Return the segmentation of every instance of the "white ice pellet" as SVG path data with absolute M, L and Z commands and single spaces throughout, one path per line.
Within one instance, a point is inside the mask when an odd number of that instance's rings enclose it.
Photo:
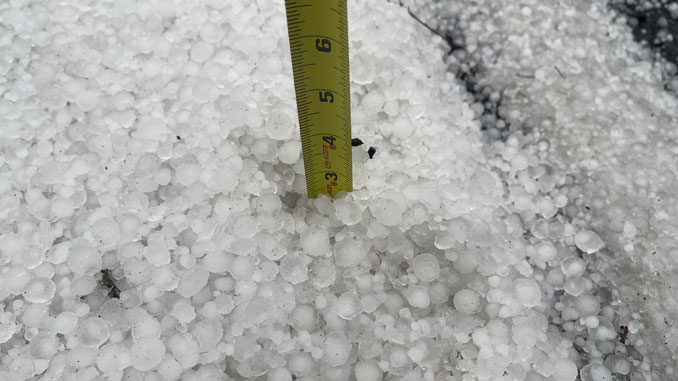
M 111 373 L 123 370 L 125 368 L 131 365 L 131 359 L 128 350 L 122 346 L 113 343 L 109 343 L 103 346 L 102 346 L 97 357 L 96 362 L 97 367 L 105 374 Z
M 301 146 L 300 142 L 292 141 L 284 143 L 280 148 L 279 151 L 279 158 L 281 162 L 286 164 L 291 165 L 297 162 L 300 156 L 301 150 Z
M 69 217 L 73 214 L 75 207 L 73 200 L 69 198 L 60 197 L 56 196 L 53 200 L 50 206 L 50 211 L 53 216 L 57 218 L 64 218 Z
M 290 372 L 287 368 L 281 367 L 273 369 L 269 372 L 267 380 L 270 381 L 291 381 L 293 380 L 292 376 Z
M 202 259 L 202 263 L 209 272 L 214 273 L 223 273 L 227 271 L 231 265 L 233 259 L 233 255 L 222 251 L 213 251 L 206 254 Z
M 410 304 L 414 307 L 421 308 L 427 308 L 430 304 L 430 299 L 427 288 L 424 286 L 411 286 L 407 291 L 407 299 Z
M 25 289 L 23 293 L 24 298 L 28 301 L 32 303 L 45 303 L 51 300 L 54 296 L 56 290 L 56 286 L 54 282 L 50 279 L 44 278 L 38 278 L 32 280 L 25 285 Z
M 290 357 L 289 362 L 289 369 L 293 375 L 299 378 L 309 374 L 313 369 L 315 362 L 309 353 L 305 352 L 298 352 Z
M 272 139 L 281 140 L 285 140 L 289 138 L 296 127 L 294 121 L 286 114 L 279 112 L 275 112 L 266 116 L 266 135 Z
M 99 219 L 94 222 L 90 228 L 90 231 L 96 243 L 102 246 L 100 247 L 108 248 L 115 245 L 121 237 L 121 233 L 119 224 L 113 217 Z
M 13 294 L 18 294 L 23 292 L 26 286 L 33 278 L 33 274 L 26 268 L 22 266 L 12 266 L 4 275 L 4 279 L 3 285 L 7 291 Z
M 426 253 L 415 256 L 412 262 L 413 271 L 417 278 L 425 282 L 430 282 L 438 278 L 438 276 L 440 273 L 440 266 L 437 260 L 434 255 Z
M 598 363 L 590 363 L 582 368 L 580 371 L 580 376 L 582 381 L 611 381 L 613 380 L 611 372 L 603 365 Z
M 249 278 L 254 266 L 251 261 L 250 258 L 242 256 L 236 256 L 233 261 L 229 270 L 232 276 L 236 279 L 240 280 L 244 280 Z
M 345 267 L 351 267 L 356 265 L 362 261 L 367 254 L 364 249 L 362 242 L 352 237 L 348 237 L 336 243 L 333 249 L 335 258 L 337 265 Z
M 200 176 L 200 168 L 197 164 L 187 163 L 183 163 L 178 166 L 175 171 L 176 181 L 180 184 L 186 186 L 190 186 L 198 180 Z
M 595 232 L 591 231 L 582 231 L 575 234 L 575 243 L 578 248 L 586 253 L 590 254 L 594 253 L 598 251 L 604 247 L 604 243 L 601 239 Z
M 62 334 L 66 334 L 72 331 L 76 326 L 78 322 L 78 315 L 72 312 L 68 311 L 64 311 L 59 314 L 56 318 L 54 324 L 54 328 L 57 333 Z
M 214 51 L 214 47 L 210 43 L 200 40 L 193 44 L 190 50 L 190 55 L 193 60 L 197 62 L 203 62 L 210 58 Z
M 361 221 L 362 217 L 362 210 L 353 202 L 348 197 L 334 201 L 335 213 L 338 220 L 347 225 L 353 225 Z
M 541 261 L 547 262 L 553 260 L 557 255 L 557 249 L 553 244 L 549 242 L 545 242 L 537 247 L 537 256 Z
M 157 155 L 150 153 L 145 153 L 138 159 L 135 165 L 135 175 L 145 178 L 153 176 L 160 168 L 161 162 Z
M 459 311 L 463 312 L 467 314 L 473 314 L 477 312 L 481 307 L 480 296 L 474 291 L 467 289 L 462 289 L 456 293 L 453 299 L 453 303 L 455 308 Z
M 360 300 L 355 292 L 347 291 L 342 294 L 337 298 L 335 306 L 336 312 L 338 316 L 346 320 L 350 320 L 357 316 L 362 311 L 362 307 L 360 303 Z
M 194 296 L 196 294 L 207 284 L 209 276 L 209 272 L 204 266 L 196 266 L 190 269 L 189 269 L 182 274 L 177 287 L 177 291 L 181 296 L 188 297 Z
M 102 257 L 100 252 L 92 247 L 85 243 L 77 243 L 71 248 L 71 252 L 67 259 L 67 263 L 70 269 L 77 275 L 84 275 L 93 273 L 100 270 L 101 266 Z
M 167 344 L 171 352 L 180 365 L 185 369 L 192 367 L 198 362 L 198 353 L 199 347 L 196 341 L 188 334 L 177 334 L 172 335 L 167 341 Z
M 89 346 L 97 347 L 107 341 L 110 336 L 111 327 L 109 323 L 100 317 L 91 317 L 79 321 L 77 329 L 78 336 L 83 344 Z
M 295 328 L 299 330 L 305 330 L 310 331 L 315 326 L 317 319 L 315 310 L 311 305 L 302 304 L 295 307 L 290 314 L 290 325 Z
M 329 241 L 329 235 L 326 228 L 318 226 L 310 227 L 300 235 L 300 244 L 305 253 L 311 256 L 323 256 L 331 251 L 331 247 Z
M 165 346 L 162 340 L 155 338 L 147 338 L 145 339 L 135 340 L 130 349 L 131 365 L 136 369 L 140 371 L 148 371 L 155 368 L 162 360 L 165 354 Z
M 404 211 L 404 206 L 400 205 L 392 199 L 380 196 L 369 205 L 370 214 L 371 213 L 379 223 L 385 226 L 393 226 L 399 223 L 402 219 L 402 215 Z
M 334 333 L 325 338 L 322 345 L 324 361 L 332 366 L 340 366 L 346 363 L 349 357 L 351 350 L 351 345 L 347 338 L 342 334 L 338 333 Z
M 558 381 L 574 381 L 577 376 L 577 366 L 572 360 L 568 359 L 558 359 L 554 362 L 553 369 L 553 377 Z
M 569 257 L 561 263 L 561 269 L 564 274 L 569 277 L 578 276 L 582 275 L 586 269 L 586 265 L 584 261 L 577 257 Z
M 382 380 L 382 371 L 377 364 L 377 363 L 371 360 L 366 361 L 362 361 L 358 362 L 355 366 L 354 373 L 356 381 L 378 381 Z
M 295 285 L 305 281 L 308 277 L 307 259 L 302 253 L 289 253 L 284 257 L 282 258 L 279 268 L 280 274 L 285 280 Z
M 541 291 L 536 281 L 532 279 L 517 279 L 514 284 L 514 290 L 516 297 L 520 303 L 527 307 L 533 307 L 539 304 L 541 300 Z

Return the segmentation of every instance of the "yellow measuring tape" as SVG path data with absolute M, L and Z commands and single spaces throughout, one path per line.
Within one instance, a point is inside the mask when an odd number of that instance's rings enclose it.
M 350 118 L 350 91 L 347 10 L 346 0 L 285 0 L 286 9 L 299 121 L 308 194 L 309 197 L 316 197 L 320 194 L 336 195 L 340 191 L 352 191 L 351 125 Z

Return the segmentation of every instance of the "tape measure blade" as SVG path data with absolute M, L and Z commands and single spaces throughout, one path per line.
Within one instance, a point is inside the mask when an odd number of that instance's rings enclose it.
M 346 0 L 319 0 L 313 1 L 285 0 L 299 122 L 308 194 L 311 198 L 323 193 L 332 196 L 341 191 L 352 191 L 351 124 L 350 113 L 350 84 L 348 54 L 348 33 L 346 11 Z

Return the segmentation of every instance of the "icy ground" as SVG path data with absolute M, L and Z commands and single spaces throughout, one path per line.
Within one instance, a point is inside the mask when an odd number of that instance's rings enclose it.
M 354 149 L 354 192 L 337 199 L 306 199 L 283 1 L 50 1 L 10 0 L 0 3 L 0 380 L 400 380 L 547 380 L 552 381 L 673 380 L 678 352 L 678 239 L 678 105 L 674 94 L 664 90 L 674 70 L 634 42 L 623 15 L 600 0 L 473 0 L 422 2 L 403 6 L 383 0 L 349 1 L 353 134 L 367 144 Z M 447 45 L 408 14 L 407 6 L 432 25 L 446 25 L 462 45 L 448 56 Z M 365 146 L 378 148 L 370 161 Z

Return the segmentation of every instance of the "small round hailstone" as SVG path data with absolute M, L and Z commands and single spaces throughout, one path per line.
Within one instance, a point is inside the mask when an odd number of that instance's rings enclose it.
M 238 216 L 232 226 L 233 233 L 237 236 L 241 238 L 251 238 L 257 233 L 258 227 L 257 219 L 250 215 L 242 215 Z
M 71 251 L 66 260 L 69 268 L 77 275 L 91 274 L 98 270 L 95 269 L 101 269 L 102 255 L 98 250 L 86 244 L 77 244 L 72 247 Z
M 279 268 L 280 274 L 285 280 L 294 285 L 304 282 L 308 279 L 308 270 L 305 255 L 298 253 L 288 253 L 281 261 Z
M 66 218 L 71 216 L 74 212 L 75 206 L 74 202 L 70 198 L 66 198 L 57 196 L 53 199 L 51 203 L 50 210 L 51 215 L 57 218 Z
M 190 50 L 190 56 L 193 61 L 200 62 L 204 62 L 208 60 L 212 56 L 214 51 L 214 47 L 210 44 L 202 40 L 200 40 L 193 44 Z
M 453 263 L 454 268 L 462 274 L 469 274 L 473 272 L 477 267 L 480 261 L 480 256 L 478 252 L 471 250 L 460 251 L 456 259 Z
M 418 308 L 427 308 L 430 304 L 430 298 L 428 294 L 428 289 L 424 286 L 417 285 L 408 288 L 406 296 L 408 301 L 411 306 Z
M 311 306 L 306 304 L 300 304 L 295 307 L 290 314 L 289 319 L 291 326 L 298 330 L 304 330 L 308 331 L 312 330 L 315 326 L 317 322 L 317 318 L 315 309 Z
M 56 290 L 56 286 L 52 280 L 47 278 L 38 278 L 32 280 L 27 284 L 23 293 L 25 299 L 32 303 L 45 303 L 50 301 L 54 296 Z
M 288 141 L 281 146 L 279 150 L 279 158 L 282 163 L 286 164 L 291 165 L 295 163 L 299 160 L 301 149 L 301 143 L 296 141 Z
M 340 366 L 346 363 L 350 355 L 351 349 L 351 345 L 348 339 L 343 334 L 337 333 L 332 333 L 325 338 L 322 348 L 325 362 L 334 367 Z
M 319 260 L 313 267 L 313 271 L 312 282 L 314 287 L 318 289 L 322 289 L 334 284 L 336 276 L 336 271 L 335 267 L 331 262 L 324 260 Z
M 55 336 L 46 334 L 42 333 L 44 334 L 39 334 L 30 341 L 29 346 L 29 351 L 34 358 L 39 359 L 50 359 L 57 352 L 59 344 L 59 339 Z
M 189 186 L 196 182 L 200 177 L 201 172 L 200 168 L 197 164 L 189 163 L 183 163 L 176 167 L 175 173 L 176 181 L 180 184 L 184 186 Z
M 54 322 L 54 329 L 56 333 L 61 334 L 66 334 L 71 332 L 76 326 L 78 322 L 78 315 L 73 312 L 69 311 L 65 311 L 58 314 Z
M 23 292 L 26 286 L 31 280 L 33 278 L 33 274 L 29 270 L 22 266 L 14 266 L 9 269 L 4 275 L 4 281 L 3 285 L 6 290 L 13 294 L 17 294 Z
M 161 376 L 163 380 L 179 380 L 183 372 L 182 368 L 172 355 L 166 353 L 161 362 L 157 367 L 157 373 Z
M 479 310 L 481 305 L 480 298 L 479 294 L 474 291 L 467 289 L 462 289 L 456 293 L 453 299 L 453 304 L 457 310 L 467 314 L 474 314 Z
M 177 288 L 177 293 L 182 296 L 187 297 L 191 297 L 195 295 L 207 284 L 209 277 L 209 272 L 204 266 L 196 266 L 185 271 L 180 278 Z
M 418 279 L 426 282 L 430 282 L 438 278 L 440 271 L 440 267 L 437 260 L 434 255 L 426 253 L 416 256 L 412 261 L 413 270 Z
M 268 381 L 291 381 L 293 380 L 292 376 L 290 372 L 287 368 L 283 367 L 279 367 L 271 370 L 268 375 Z
M 134 341 L 130 349 L 131 365 L 136 369 L 140 371 L 148 371 L 154 369 L 162 360 L 166 351 L 165 346 L 162 340 L 155 338 L 148 338 Z
M 120 226 L 114 218 L 109 217 L 107 218 L 102 218 L 94 222 L 90 228 L 90 232 L 97 243 L 104 248 L 108 248 L 112 247 L 120 240 L 121 236 Z
M 561 263 L 561 269 L 563 273 L 568 277 L 580 276 L 585 272 L 586 268 L 586 263 L 580 258 L 572 256 L 568 258 Z
M 231 264 L 233 260 L 233 255 L 220 251 L 211 251 L 205 255 L 202 259 L 202 263 L 210 273 L 223 273 L 227 271 Z
M 144 153 L 137 161 L 135 167 L 135 175 L 139 177 L 146 178 L 154 176 L 156 172 L 160 169 L 161 162 L 157 155 L 150 153 Z
M 266 133 L 269 138 L 279 140 L 286 140 L 290 138 L 296 127 L 294 121 L 287 115 L 283 113 L 278 112 L 274 112 L 266 117 Z
M 514 292 L 519 302 L 523 305 L 527 307 L 533 307 L 537 305 L 541 302 L 541 291 L 536 281 L 532 279 L 517 279 L 514 284 Z
M 567 293 L 573 296 L 578 296 L 587 291 L 587 283 L 585 278 L 578 276 L 573 276 L 575 277 L 570 277 L 566 280 L 564 288 Z
M 289 362 L 289 369 L 293 375 L 298 378 L 309 374 L 313 370 L 315 362 L 309 353 L 305 352 L 298 352 L 290 357 Z
M 582 368 L 580 371 L 580 376 L 582 381 L 611 381 L 613 380 L 611 372 L 603 365 L 598 363 L 590 363 Z
M 584 295 L 580 295 L 575 298 L 575 309 L 580 313 L 578 314 L 582 317 L 597 316 L 601 308 L 600 303 L 597 297 L 593 295 L 585 294 Z
M 354 370 L 356 381 L 382 381 L 382 371 L 379 367 L 375 361 L 369 360 L 367 361 L 361 361 L 356 364 Z
M 334 255 L 337 265 L 344 267 L 351 267 L 356 265 L 361 262 L 366 255 L 362 242 L 352 237 L 348 237 L 334 244 Z
M 559 359 L 555 361 L 553 369 L 553 377 L 558 381 L 574 381 L 578 375 L 577 366 L 572 360 L 568 359 Z
M 362 312 L 362 306 L 359 297 L 355 291 L 347 291 L 337 298 L 335 304 L 335 308 L 337 315 L 341 318 L 346 320 L 350 320 L 354 318 Z
M 96 317 L 90 317 L 80 322 L 80 323 L 77 329 L 78 335 L 82 344 L 93 347 L 98 347 L 109 339 L 111 330 L 109 324 L 104 319 L 94 316 Z
M 449 298 L 449 290 L 446 284 L 442 283 L 435 283 L 430 285 L 428 291 L 431 303 L 436 304 L 441 304 L 447 302 Z
M 118 344 L 108 343 L 100 348 L 96 361 L 97 367 L 105 374 L 120 371 L 131 365 L 131 359 L 129 353 L 126 348 Z
M 547 262 L 556 258 L 557 254 L 557 248 L 551 243 L 547 242 L 542 244 L 537 247 L 537 257 L 542 261 Z
M 575 243 L 577 247 L 584 252 L 590 254 L 594 253 L 598 251 L 604 247 L 604 243 L 600 237 L 596 233 L 592 231 L 583 231 L 575 234 Z
M 379 223 L 385 226 L 394 226 L 401 222 L 404 210 L 397 202 L 391 199 L 382 197 L 374 200 L 369 204 L 369 208 L 370 212 Z
M 241 256 L 236 256 L 233 261 L 230 270 L 231 275 L 237 280 L 245 280 L 251 278 L 252 272 L 255 269 L 249 257 Z
M 282 202 L 279 196 L 274 194 L 266 194 L 268 195 L 263 195 L 255 199 L 253 203 L 256 211 L 260 214 L 274 214 L 280 211 L 282 206 Z
M 209 319 L 204 319 L 195 324 L 191 332 L 198 342 L 201 351 L 209 350 L 215 347 L 221 339 L 223 335 L 223 328 L 219 322 Z
M 116 110 L 121 111 L 132 107 L 135 99 L 133 95 L 128 92 L 124 91 L 119 91 L 111 97 L 111 104 Z
M 342 199 L 335 200 L 334 204 L 335 210 L 335 215 L 339 221 L 348 226 L 354 225 L 362 220 L 362 210 L 351 200 L 347 197 Z
M 300 242 L 301 246 L 305 253 L 311 256 L 322 256 L 331 251 L 331 246 L 329 240 L 329 233 L 324 227 L 318 226 L 311 226 L 300 235 Z
M 626 358 L 620 355 L 608 355 L 604 362 L 605 367 L 613 373 L 621 374 L 626 376 L 630 371 L 630 365 Z

